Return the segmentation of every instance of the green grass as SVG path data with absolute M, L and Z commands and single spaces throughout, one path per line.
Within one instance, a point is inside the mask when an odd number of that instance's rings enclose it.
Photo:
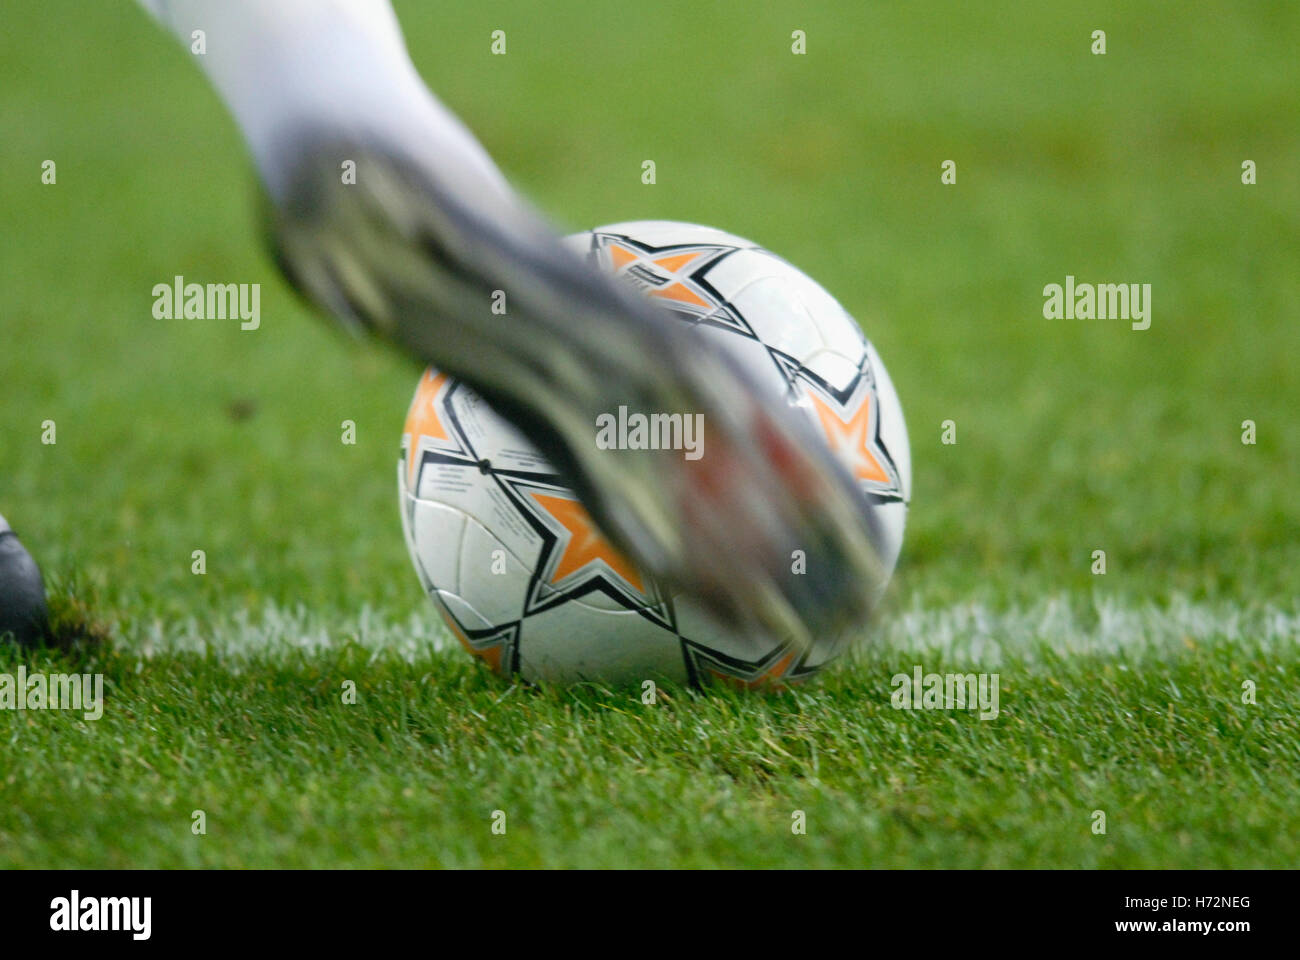
M 1015 657 L 1002 664 L 1001 716 L 987 723 L 966 712 L 894 711 L 888 677 L 912 661 L 875 652 L 805 691 L 769 697 L 673 690 L 656 704 L 597 686 L 545 691 L 505 684 L 462 658 L 424 652 L 412 660 L 347 642 L 325 652 L 257 654 L 233 664 L 217 656 L 180 654 L 143 663 L 127 651 L 99 655 L 79 668 L 105 672 L 110 707 L 96 723 L 64 712 L 18 722 L 4 784 L 3 848 L 9 865 L 206 866 L 778 866 L 1202 866 L 1208 863 L 1293 866 L 1300 852 L 1294 809 L 1300 748 L 1300 664 L 1249 644 L 1218 642 L 1162 658 L 1054 657 L 1032 667 Z M 1239 680 L 1258 680 L 1261 706 L 1239 703 Z M 1107 813 L 1106 835 L 1091 833 L 1095 809 Z M 346 678 L 358 683 L 357 703 L 341 702 Z M 506 835 L 489 830 L 495 810 L 506 812 Z M 793 811 L 805 812 L 807 834 L 791 833 Z M 206 815 L 206 835 L 189 831 L 196 809 Z M 38 658 L 28 668 L 64 669 L 63 661 Z M 936 656 L 926 667 L 942 671 L 954 664 Z
M 447 643 L 404 556 L 392 467 L 416 369 L 383 349 L 338 335 L 295 300 L 257 244 L 250 175 L 238 134 L 189 58 L 129 3 L 51 2 L 8 13 L 0 44 L 0 508 L 44 564 L 61 606 L 74 594 L 112 639 L 68 653 L 0 654 L 0 669 L 103 671 L 110 701 L 103 718 L 0 711 L 0 865 L 987 866 L 1291 866 L 1297 861 L 1300 717 L 1300 379 L 1295 373 L 1300 251 L 1300 13 L 1293 4 L 1007 3 L 527 3 L 397 4 L 417 65 L 523 189 L 564 226 L 660 216 L 709 223 L 762 242 L 821 280 L 860 320 L 890 366 L 912 429 L 915 487 L 905 555 L 874 645 L 798 693 L 762 697 L 674 690 L 652 707 L 627 690 L 532 690 L 486 675 Z M 262 284 L 263 327 L 151 319 L 151 286 L 174 275 Z M 1120 321 L 1044 321 L 1041 289 L 1065 278 L 1153 284 L 1153 328 L 1139 334 Z M 889 678 L 920 663 L 926 671 L 998 671 L 1001 716 L 891 709 Z M 489 56 L 488 34 L 505 28 L 510 54 Z M 1107 56 L 1088 54 L 1091 30 L 1107 30 Z M 808 31 L 808 56 L 788 53 L 794 28 Z M 357 421 L 357 446 L 339 443 L 341 420 Z M 957 186 L 938 183 L 944 159 L 958 162 Z M 1241 160 L 1258 163 L 1259 184 L 1240 184 Z M 44 159 L 58 162 L 58 185 L 39 184 Z M 958 422 L 957 445 L 939 443 L 942 420 Z M 190 574 L 192 550 L 207 551 L 207 576 Z M 640 184 L 642 160 L 657 161 L 658 184 Z M 1257 421 L 1258 445 L 1240 443 L 1243 419 Z M 43 420 L 57 421 L 58 444 L 39 443 Z M 794 809 L 808 813 L 808 835 L 791 835 Z M 208 814 L 206 837 L 189 831 L 194 809 Z M 1088 572 L 1097 548 L 1107 550 L 1107 575 Z M 506 836 L 489 832 L 495 809 L 507 814 Z M 1107 812 L 1107 835 L 1090 832 L 1096 809 Z M 343 681 L 356 681 L 358 703 L 341 703 Z M 1241 703 L 1244 680 L 1257 684 L 1257 704 Z

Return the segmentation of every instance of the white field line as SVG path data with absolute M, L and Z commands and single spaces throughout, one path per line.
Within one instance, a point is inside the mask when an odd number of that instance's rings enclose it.
M 1090 601 L 1063 596 L 1046 598 L 1026 608 L 999 609 L 976 601 L 943 608 L 913 607 L 899 611 L 875 626 L 875 642 L 888 648 L 996 666 L 1006 654 L 1032 661 L 1048 653 L 1060 656 L 1087 655 L 1135 655 L 1165 649 L 1224 642 L 1267 653 L 1300 646 L 1300 602 L 1287 609 L 1273 604 L 1195 603 L 1180 596 L 1165 604 L 1145 603 L 1137 605 L 1100 597 Z
M 224 617 L 138 624 L 121 629 L 119 638 L 149 657 L 177 652 L 212 652 L 222 657 L 261 656 L 298 651 L 313 653 L 339 649 L 351 643 L 376 652 L 394 652 L 410 663 L 432 652 L 448 651 L 459 646 L 432 609 L 426 614 L 413 614 L 407 619 L 397 619 L 366 606 L 351 617 L 328 616 L 301 606 L 286 608 L 269 604 L 254 614 L 242 609 Z
M 867 647 L 942 656 L 950 660 L 997 666 L 1007 654 L 1030 662 L 1045 655 L 1133 655 L 1163 649 L 1226 641 L 1252 650 L 1279 651 L 1300 645 L 1300 602 L 1289 609 L 1271 604 L 1203 604 L 1178 598 L 1167 604 L 1130 605 L 1097 597 L 1087 609 L 1078 597 L 1046 598 L 1028 607 L 1005 609 L 975 601 L 936 609 L 917 605 L 895 612 L 874 626 Z M 242 610 L 223 617 L 125 625 L 119 637 L 146 656 L 178 652 L 211 652 L 223 657 L 262 656 L 299 651 L 318 653 L 354 643 L 374 652 L 393 652 L 410 662 L 434 652 L 460 649 L 432 610 L 398 619 L 368 607 L 343 620 L 300 607 L 267 606 L 254 614 Z

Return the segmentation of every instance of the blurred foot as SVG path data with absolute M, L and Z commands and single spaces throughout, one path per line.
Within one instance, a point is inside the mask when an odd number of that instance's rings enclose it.
M 765 390 L 723 352 L 700 350 L 668 312 L 571 253 L 522 201 L 468 176 L 455 184 L 380 139 L 362 143 L 304 137 L 290 186 L 272 212 L 278 258 L 287 275 L 311 298 L 338 316 L 396 342 L 422 361 L 466 382 L 502 415 L 515 422 L 567 478 L 605 534 L 650 574 L 703 602 L 717 617 L 758 641 L 778 637 L 810 645 L 841 642 L 846 632 L 861 626 L 885 578 L 872 509 L 805 414 Z M 702 414 L 710 437 L 702 459 L 691 461 L 672 451 L 602 450 L 595 444 L 597 417 L 620 409 Z M 792 573 L 793 552 L 802 550 L 817 578 Z M 338 173 L 344 159 L 356 161 L 357 182 L 342 185 Z
M 203 28 L 208 49 L 197 61 L 222 95 L 248 142 L 270 200 L 277 255 L 288 276 L 321 307 L 398 344 L 419 361 L 462 379 L 526 433 L 568 478 L 603 531 L 650 575 L 698 598 L 741 632 L 810 643 L 838 641 L 841 631 L 859 626 L 883 582 L 874 514 L 806 416 L 764 393 L 729 357 L 698 349 L 664 312 L 583 261 L 516 195 L 475 137 L 428 89 L 408 54 L 392 7 L 379 0 L 146 0 L 148 6 L 187 47 L 194 29 Z M 599 450 L 595 418 L 622 407 L 637 411 L 702 414 L 710 439 L 704 458 L 690 462 L 670 452 Z M 793 551 L 802 551 L 819 576 L 796 576 L 791 571 Z

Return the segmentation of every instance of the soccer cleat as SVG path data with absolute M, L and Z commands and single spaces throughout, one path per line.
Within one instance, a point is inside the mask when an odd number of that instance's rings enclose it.
M 43 580 L 38 566 L 10 528 L 4 517 L 0 515 L 0 637 L 10 636 L 21 644 L 35 644 L 47 634 L 48 617 Z
M 489 188 L 475 192 L 450 184 L 391 145 L 303 137 L 296 173 L 271 215 L 277 260 L 291 280 L 313 300 L 355 326 L 375 331 L 423 361 L 466 382 L 527 434 L 564 474 L 606 535 L 650 574 L 700 600 L 723 621 L 764 638 L 787 637 L 803 644 L 840 643 L 847 632 L 861 625 L 884 580 L 872 510 L 804 413 L 764 392 L 729 356 L 693 345 L 667 311 L 602 274 L 569 250 L 520 200 Z M 597 417 L 619 410 L 702 413 L 709 437 L 703 457 L 692 462 L 674 451 L 599 449 L 595 441 Z M 344 158 L 356 161 L 356 183 L 341 184 L 337 173 Z M 793 552 L 802 550 L 814 577 L 792 572 Z
M 513 192 L 474 136 L 429 91 L 410 60 L 393 10 L 382 0 L 144 0 L 147 7 L 187 46 L 201 29 L 206 53 L 197 58 L 240 124 L 271 202 L 271 221 L 278 261 L 301 290 L 332 313 L 395 342 L 419 360 L 465 380 L 525 432 L 568 477 L 605 533 L 649 573 L 702 599 L 717 615 L 745 630 L 829 643 L 861 621 L 884 578 L 873 535 L 874 518 L 846 473 L 804 417 L 763 395 L 727 357 L 691 347 L 658 308 L 615 284 L 563 247 L 556 236 Z M 598 450 L 594 419 L 622 405 L 640 411 L 703 413 L 710 440 L 705 458 L 687 463 L 673 452 Z M 801 549 L 816 577 L 792 574 L 791 555 Z M 506 313 L 493 312 L 499 290 L 505 297 Z

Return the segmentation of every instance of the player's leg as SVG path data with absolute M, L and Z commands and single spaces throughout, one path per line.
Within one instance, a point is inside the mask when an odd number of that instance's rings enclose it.
M 863 618 L 880 569 L 873 545 L 873 518 L 847 475 L 801 413 L 766 397 L 729 358 L 695 349 L 668 315 L 567 252 L 550 229 L 510 189 L 475 139 L 426 89 L 411 64 L 386 0 L 146 0 L 184 41 L 203 29 L 207 52 L 198 58 L 241 124 L 268 190 L 278 259 L 297 286 L 337 315 L 399 343 L 415 356 L 466 381 L 524 429 L 569 476 L 602 528 L 650 573 L 700 595 L 718 613 L 753 630 L 805 638 L 830 636 Z M 600 451 L 594 442 L 596 417 L 622 407 L 647 412 L 689 411 L 703 414 L 710 441 L 698 462 L 651 451 Z M 793 551 L 802 551 L 817 577 L 792 574 Z M 506 293 L 506 315 L 490 310 L 497 289 Z

